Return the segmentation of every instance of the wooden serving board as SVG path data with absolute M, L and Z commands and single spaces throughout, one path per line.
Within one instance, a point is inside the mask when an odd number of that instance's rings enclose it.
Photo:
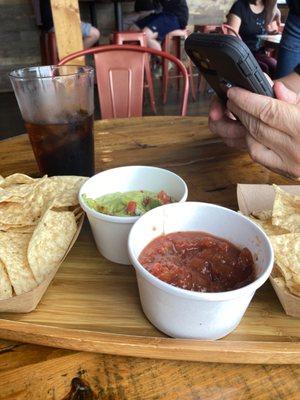
M 135 275 L 133 268 L 112 263 L 104 259 L 97 251 L 88 224 L 85 223 L 79 238 L 56 275 L 51 285 L 35 311 L 27 314 L 1 314 L 0 327 L 0 337 L 30 343 L 87 351 L 132 356 L 169 359 L 240 363 L 300 363 L 300 320 L 286 316 L 270 284 L 265 284 L 256 294 L 239 327 L 224 339 L 217 341 L 207 341 L 172 339 L 159 332 L 148 322 L 141 309 Z
M 180 340 L 168 338 L 153 327 L 144 316 L 140 304 L 134 271 L 132 267 L 113 264 L 102 258 L 95 247 L 89 227 L 85 224 L 77 241 L 59 270 L 36 310 L 28 314 L 0 314 L 0 337 L 25 342 L 69 349 L 120 355 L 168 359 L 239 363 L 283 364 L 300 363 L 300 320 L 286 316 L 271 285 L 267 283 L 258 290 L 238 328 L 225 338 L 217 341 Z M 182 177 L 187 183 L 189 191 L 189 200 L 210 202 L 237 209 L 236 183 L 294 184 L 287 179 L 273 173 L 252 161 L 247 154 L 225 146 L 208 131 L 207 117 L 176 117 L 172 116 L 105 120 L 95 122 L 95 150 L 97 171 L 123 165 L 153 165 L 169 169 Z M 38 171 L 27 135 L 21 136 L 0 142 L 0 171 L 3 176 L 20 171 L 34 176 Z

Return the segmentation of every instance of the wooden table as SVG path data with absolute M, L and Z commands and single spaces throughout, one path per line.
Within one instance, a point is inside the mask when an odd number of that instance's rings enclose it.
M 60 400 L 65 399 L 146 400 L 155 399 L 186 400 L 193 399 L 210 400 L 261 399 L 280 400 L 284 399 L 295 400 L 299 398 L 300 384 L 300 367 L 296 365 L 266 365 L 224 364 L 157 360 L 87 353 L 5 341 L 0 339 L 0 399 Z M 236 208 L 236 183 L 273 183 L 284 184 L 292 182 L 252 162 L 248 155 L 226 147 L 209 133 L 205 117 L 147 117 L 122 120 L 99 121 L 95 123 L 96 170 L 122 165 L 138 164 L 153 165 L 165 167 L 178 173 L 185 179 L 192 176 L 197 183 L 189 187 L 189 199 L 208 201 Z M 37 175 L 38 171 L 27 136 L 23 135 L 0 142 L 0 173 L 5 176 L 15 172 Z M 71 380 L 77 376 L 82 380 L 73 382 L 77 388 L 78 397 L 69 396 L 71 388 Z

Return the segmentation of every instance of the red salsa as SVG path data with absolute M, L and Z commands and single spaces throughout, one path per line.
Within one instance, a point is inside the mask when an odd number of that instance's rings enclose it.
M 189 290 L 201 292 L 221 292 L 236 289 L 244 286 L 254 281 L 255 277 L 255 269 L 252 255 L 248 248 L 240 249 L 228 241 L 211 235 L 204 232 L 196 232 L 177 232 L 157 237 L 145 247 L 139 257 L 139 262 L 151 273 L 158 278 L 174 286 Z

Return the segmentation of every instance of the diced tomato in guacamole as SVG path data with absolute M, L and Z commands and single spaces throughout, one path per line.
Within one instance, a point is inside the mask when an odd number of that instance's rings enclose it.
M 173 202 L 175 201 L 165 192 L 163 190 L 158 193 L 142 190 L 137 191 L 119 192 L 104 195 L 98 198 L 94 199 L 88 197 L 84 194 L 82 197 L 86 204 L 91 208 L 97 211 L 108 215 L 119 216 L 139 216 L 156 207 Z

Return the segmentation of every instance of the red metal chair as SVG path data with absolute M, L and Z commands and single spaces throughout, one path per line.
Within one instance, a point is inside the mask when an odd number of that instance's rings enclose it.
M 172 55 L 157 50 L 131 45 L 109 45 L 91 48 L 73 53 L 61 60 L 58 65 L 63 65 L 72 60 L 78 57 L 93 54 L 94 56 L 100 104 L 102 118 L 112 118 L 137 117 L 142 115 L 144 72 L 146 55 L 151 54 L 165 58 L 173 62 L 180 70 L 184 79 L 184 84 L 181 111 L 182 116 L 186 115 L 189 86 L 187 70 L 181 61 Z
M 134 32 L 129 31 L 127 32 L 114 32 L 113 37 L 113 43 L 118 45 L 129 44 L 133 44 L 132 42 L 143 47 L 147 47 L 147 43 L 146 34 L 143 32 Z M 149 89 L 150 105 L 151 109 L 154 114 L 156 114 L 155 97 L 154 93 L 154 89 L 149 57 L 148 55 L 145 64 L 145 70 L 146 80 L 145 87 Z
M 164 40 L 162 44 L 162 50 L 167 53 L 172 53 L 172 45 L 173 45 L 175 56 L 179 59 L 181 59 L 181 38 L 185 39 L 188 37 L 189 33 L 187 29 L 177 30 L 173 31 L 166 35 Z M 163 81 L 163 86 L 162 91 L 164 104 L 167 102 L 168 86 L 170 78 L 177 80 L 177 87 L 179 90 L 180 82 L 180 72 L 178 66 L 176 75 L 170 75 L 169 68 L 169 63 L 166 58 L 163 62 L 163 71 L 162 75 Z M 193 67 L 192 63 L 190 59 L 188 59 L 188 64 L 187 68 L 190 81 L 191 92 L 193 100 L 196 100 L 195 88 L 193 76 Z

